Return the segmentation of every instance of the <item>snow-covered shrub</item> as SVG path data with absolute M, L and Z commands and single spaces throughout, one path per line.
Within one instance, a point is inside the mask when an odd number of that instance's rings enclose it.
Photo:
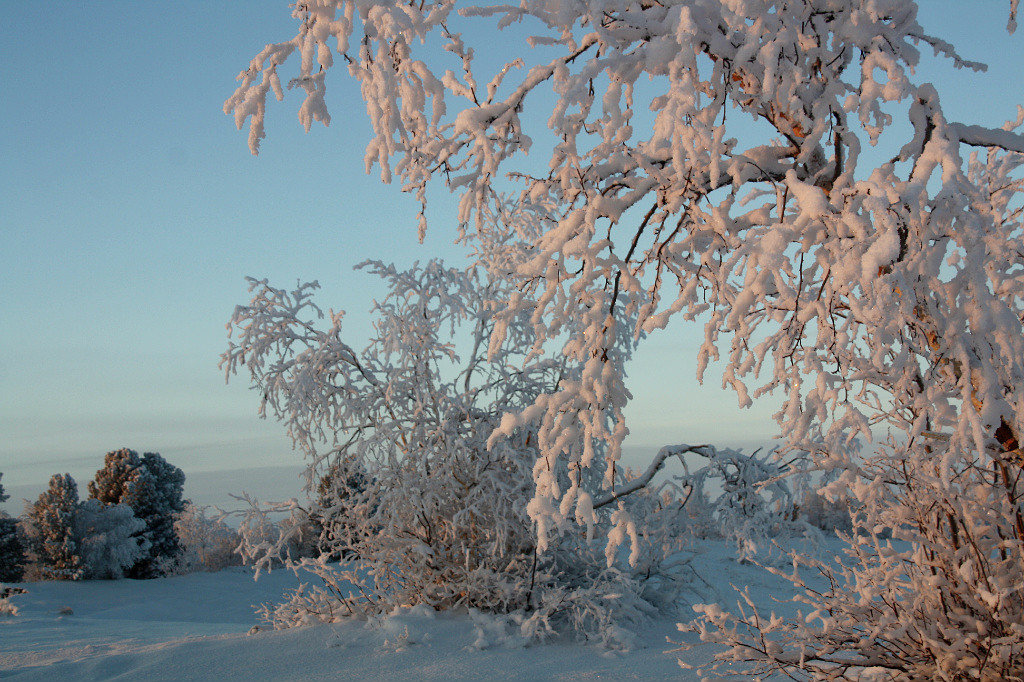
M 836 565 L 801 556 L 792 573 L 778 571 L 804 592 L 796 598 L 804 607 L 798 618 L 788 620 L 762 614 L 748 604 L 737 613 L 726 612 L 716 605 L 700 605 L 701 618 L 689 625 L 705 641 L 729 646 L 716 663 L 726 672 L 738 662 L 748 662 L 747 674 L 758 675 L 783 670 L 800 679 L 887 680 L 1016 680 L 1024 674 L 1024 542 L 1015 539 L 1022 529 L 1021 503 L 1024 487 L 1015 473 L 1004 489 L 988 484 L 1010 470 L 1005 462 L 977 457 L 956 457 L 956 475 L 946 479 L 934 462 L 892 441 L 866 463 L 861 476 L 846 474 L 828 487 L 853 491 L 862 507 L 854 517 L 853 534 L 839 533 L 847 540 L 846 560 Z M 825 589 L 795 569 L 797 565 L 825 577 Z M 934 456 L 946 455 L 929 444 Z
M 202 571 L 213 572 L 242 564 L 241 557 L 236 551 L 240 542 L 240 535 L 219 517 L 210 517 L 206 515 L 207 507 L 198 506 L 187 501 L 183 510 L 176 515 L 173 527 L 181 550 L 169 560 L 163 560 L 158 566 L 163 574 L 178 575 Z
M 129 577 L 138 578 L 156 577 L 159 573 L 157 561 L 172 560 L 179 548 L 173 527 L 175 515 L 182 511 L 184 504 L 182 497 L 185 477 L 180 469 L 168 463 L 158 453 L 146 453 L 141 456 L 135 451 L 125 448 L 107 453 L 103 466 L 88 485 L 90 497 L 106 504 L 125 504 L 146 524 L 142 534 L 149 543 L 149 550 L 128 572 Z
M 697 446 L 690 451 L 697 459 L 698 465 L 691 465 L 690 459 L 682 458 L 683 474 L 677 479 L 686 489 L 686 504 L 691 531 L 698 537 L 721 537 L 734 544 L 740 561 L 747 561 L 759 556 L 767 557 L 779 541 L 806 536 L 807 526 L 795 518 L 796 508 L 786 466 L 779 463 L 771 451 L 763 452 L 759 449 L 750 454 L 730 449 L 718 449 L 708 446 Z
M 846 496 L 827 497 L 825 492 L 814 490 L 806 492 L 797 510 L 799 518 L 814 527 L 832 534 L 838 531 L 849 535 L 853 529 L 852 511 L 849 500 Z
M 27 592 L 25 589 L 16 587 L 7 587 L 0 581 L 0 616 L 15 616 L 19 613 L 17 607 L 11 602 L 11 598 L 19 594 L 23 594 Z
M 47 490 L 43 492 L 35 502 L 27 504 L 22 522 L 28 557 L 27 575 L 28 579 L 80 579 L 84 573 L 75 523 L 79 501 L 77 484 L 71 476 L 65 473 L 52 476 Z
M 641 485 L 617 495 L 603 490 L 604 479 L 588 469 L 553 469 L 551 483 L 572 490 L 574 504 L 566 504 L 561 514 L 589 527 L 586 533 L 551 527 L 541 535 L 547 546 L 539 546 L 530 500 L 539 447 L 535 430 L 515 429 L 489 446 L 487 441 L 505 413 L 518 410 L 578 371 L 567 363 L 530 355 L 526 326 L 514 325 L 505 344 L 487 346 L 495 320 L 490 302 L 497 288 L 513 285 L 431 262 L 404 272 L 374 261 L 366 266 L 389 283 L 390 294 L 376 305 L 376 335 L 362 354 L 341 341 L 341 313 L 330 313 L 327 331 L 315 325 L 320 312 L 310 299 L 314 285 L 303 285 L 291 293 L 252 279 L 253 301 L 236 309 L 232 324 L 242 338 L 230 345 L 223 361 L 229 376 L 245 368 L 262 396 L 261 413 L 279 417 L 308 458 L 309 509 L 295 502 L 271 509 L 256 509 L 242 525 L 244 551 L 260 567 L 279 560 L 293 533 L 312 517 L 323 523 L 322 553 L 316 558 L 286 559 L 290 566 L 315 572 L 325 586 L 307 585 L 265 615 L 279 626 L 389 612 L 397 606 L 423 604 L 437 609 L 475 608 L 485 612 L 522 614 L 522 627 L 534 637 L 558 629 L 611 640 L 623 634 L 615 629 L 640 621 L 678 591 L 681 568 L 666 561 L 679 547 L 679 540 L 668 530 L 679 516 L 679 503 L 665 504 L 668 489 Z M 268 537 L 272 511 L 291 511 L 295 522 L 276 538 Z M 619 472 L 610 483 L 624 492 L 632 483 Z M 460 357 L 456 342 L 463 342 L 469 352 Z
M 119 579 L 140 560 L 148 555 L 149 544 L 143 533 L 147 525 L 135 516 L 127 504 L 105 504 L 95 499 L 87 499 L 77 506 L 74 522 L 74 529 L 82 571 L 82 577 L 88 579 Z

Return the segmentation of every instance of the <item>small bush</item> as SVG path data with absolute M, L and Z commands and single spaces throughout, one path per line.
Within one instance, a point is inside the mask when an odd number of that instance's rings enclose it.
M 436 261 L 404 272 L 379 262 L 366 265 L 388 283 L 392 292 L 377 305 L 377 334 L 365 351 L 357 352 L 341 340 L 341 314 L 331 314 L 327 330 L 316 328 L 320 310 L 310 300 L 313 284 L 288 292 L 254 280 L 251 304 L 237 308 L 232 324 L 243 336 L 223 357 L 228 372 L 247 371 L 264 396 L 262 410 L 284 420 L 297 445 L 307 451 L 310 509 L 294 503 L 254 510 L 242 525 L 243 551 L 259 568 L 284 563 L 319 578 L 264 615 L 278 627 L 390 613 L 395 607 L 420 605 L 433 609 L 470 609 L 511 616 L 529 638 L 559 632 L 626 645 L 625 627 L 639 625 L 660 607 L 671 603 L 688 576 L 686 565 L 675 560 L 681 547 L 679 499 L 666 487 L 635 486 L 628 496 L 612 495 L 608 489 L 625 490 L 633 483 L 620 469 L 599 474 L 591 467 L 554 468 L 544 484 L 571 493 L 559 514 L 560 524 L 539 526 L 537 520 L 550 514 L 531 505 L 540 453 L 537 427 L 515 427 L 492 443 L 487 441 L 506 415 L 566 381 L 578 380 L 581 368 L 561 358 L 554 360 L 530 355 L 526 320 L 516 321 L 506 343 L 487 349 L 495 321 L 490 289 L 511 284 L 483 281 L 481 273 L 448 268 Z M 319 527 L 319 556 L 297 556 L 291 551 L 311 522 Z M 472 340 L 468 354 L 458 354 L 453 341 L 459 328 Z M 274 515 L 291 511 L 289 522 L 276 523 Z M 574 432 L 565 437 L 576 442 L 584 437 Z
M 26 589 L 15 587 L 7 587 L 0 583 L 0 616 L 16 616 L 18 612 L 17 608 L 10 600 L 13 596 L 26 593 Z

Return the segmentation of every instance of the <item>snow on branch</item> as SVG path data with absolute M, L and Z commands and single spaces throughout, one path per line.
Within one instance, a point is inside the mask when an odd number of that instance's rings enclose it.
M 681 444 L 673 446 L 665 446 L 661 448 L 644 473 L 634 479 L 630 483 L 619 490 L 604 496 L 593 503 L 594 510 L 600 508 L 648 486 L 669 458 L 674 457 L 682 458 L 686 453 L 694 453 L 713 458 L 714 448 L 709 445 L 703 445 L 693 446 Z
M 1024 153 L 1024 136 L 1010 131 L 999 129 L 991 129 L 976 125 L 968 125 L 957 123 L 948 123 L 947 128 L 948 132 L 965 144 L 974 146 L 996 148 L 1020 153 Z
M 278 71 L 297 53 L 303 124 L 326 119 L 326 89 L 337 52 L 362 93 L 373 134 L 364 159 L 387 183 L 396 178 L 425 205 L 430 184 L 459 196 L 459 238 L 474 248 L 487 273 L 515 284 L 490 294 L 492 351 L 515 338 L 532 358 L 555 346 L 574 369 L 524 403 L 509 403 L 492 430 L 490 448 L 517 431 L 534 433 L 533 498 L 528 508 L 541 548 L 573 521 L 585 525 L 595 512 L 580 483 L 597 468 L 607 500 L 627 433 L 625 364 L 639 342 L 675 322 L 704 325 L 697 357 L 699 380 L 713 364 L 742 408 L 769 394 L 782 400 L 776 418 L 787 449 L 811 454 L 816 469 L 837 471 L 859 504 L 900 527 L 918 528 L 906 540 L 940 563 L 880 560 L 888 574 L 849 574 L 849 581 L 895 579 L 891 600 L 915 599 L 923 583 L 900 582 L 897 566 L 960 571 L 971 552 L 1019 560 L 1015 544 L 985 545 L 979 537 L 1024 543 L 1019 452 L 1024 429 L 1024 228 L 1021 221 L 1022 157 L 1021 119 L 995 131 L 969 122 L 947 123 L 939 90 L 919 79 L 923 45 L 956 68 L 979 69 L 948 41 L 925 31 L 917 16 L 937 9 L 906 0 L 636 2 L 565 3 L 525 0 L 516 6 L 321 0 L 295 5 L 299 31 L 293 40 L 271 45 L 253 59 L 225 108 L 240 126 L 249 119 L 251 149 L 263 138 L 263 114 Z M 955 657 L 994 679 L 1021 673 L 998 662 L 1006 650 L 962 623 L 948 625 L 960 640 L 984 643 Z M 949 598 L 984 606 L 984 622 L 1007 623 L 1009 594 L 973 579 L 951 580 Z M 888 428 L 907 448 L 868 459 L 889 476 L 895 456 L 915 477 L 876 486 L 858 446 Z M 920 677 L 950 676 L 945 657 L 925 649 L 933 630 L 914 640 L 907 622 L 894 627 L 892 648 L 922 653 Z M 833 605 L 848 616 L 853 630 L 873 617 L 838 591 L 809 598 L 823 614 Z M 470 44 L 496 29 L 508 38 L 498 59 L 484 58 L 492 43 Z M 790 672 L 797 641 L 782 654 L 754 651 Z M 608 546 L 640 534 L 623 515 Z M 918 614 L 935 623 L 948 614 L 940 600 Z M 958 543 L 952 554 L 935 548 L 935 528 Z M 863 154 L 866 145 L 892 145 L 891 154 Z M 831 620 L 812 635 L 828 643 Z M 525 160 L 528 151 L 544 149 L 541 163 Z M 1017 2 L 1010 0 L 1010 29 L 1015 25 Z M 971 575 L 990 565 L 975 557 Z M 920 491 L 925 507 L 903 489 Z M 934 520 L 921 508 L 943 510 Z M 484 97 L 477 83 L 493 84 Z

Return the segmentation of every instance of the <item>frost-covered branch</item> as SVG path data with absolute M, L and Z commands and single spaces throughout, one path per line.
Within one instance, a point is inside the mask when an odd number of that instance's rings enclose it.
M 715 451 L 712 446 L 706 445 L 693 446 L 682 444 L 674 446 L 665 446 L 661 448 L 644 473 L 634 479 L 626 486 L 595 501 L 593 505 L 595 509 L 603 507 L 623 497 L 636 492 L 648 486 L 656 475 L 662 468 L 667 460 L 672 457 L 678 457 L 682 461 L 683 454 L 696 453 L 706 456 L 714 456 L 707 453 Z
M 244 371 L 262 396 L 262 410 L 286 424 L 294 441 L 307 455 L 307 504 L 296 500 L 270 505 L 245 497 L 249 510 L 242 524 L 242 554 L 262 572 L 281 564 L 317 575 L 322 586 L 307 586 L 264 614 L 278 626 L 388 612 L 397 605 L 426 604 L 435 608 L 474 608 L 518 618 L 523 634 L 533 638 L 554 630 L 601 637 L 611 644 L 624 636 L 623 624 L 642 620 L 676 594 L 685 565 L 673 557 L 682 546 L 680 504 L 671 505 L 673 486 L 661 485 L 639 491 L 613 511 L 596 511 L 589 501 L 603 489 L 601 476 L 556 462 L 548 477 L 552 485 L 571 489 L 573 502 L 562 504 L 560 522 L 537 533 L 531 501 L 533 470 L 540 454 L 537 429 L 513 428 L 488 446 L 488 439 L 505 413 L 516 413 L 580 372 L 562 356 L 534 352 L 531 326 L 525 318 L 513 320 L 501 344 L 487 348 L 495 320 L 493 298 L 507 295 L 516 282 L 482 277 L 478 270 L 458 270 L 434 261 L 404 271 L 375 261 L 363 265 L 388 283 L 389 293 L 376 307 L 375 335 L 364 351 L 356 351 L 342 340 L 341 313 L 330 313 L 328 330 L 319 328 L 308 284 L 288 292 L 251 279 L 252 302 L 236 309 L 230 328 L 235 339 L 222 359 L 229 377 Z M 613 482 L 626 488 L 635 487 L 624 471 Z M 588 526 L 586 537 L 571 531 L 570 521 Z M 629 544 L 628 558 L 616 551 L 621 542 Z M 619 598 L 606 597 L 613 583 Z
M 485 269 L 519 283 L 495 298 L 491 351 L 505 343 L 513 320 L 528 319 L 533 352 L 558 343 L 575 372 L 500 419 L 489 446 L 523 430 L 536 433 L 535 492 L 529 510 L 541 543 L 588 504 L 575 481 L 597 466 L 611 495 L 626 428 L 624 366 L 634 343 L 680 319 L 704 325 L 697 377 L 718 362 L 723 386 L 735 392 L 741 408 L 770 393 L 783 399 L 776 418 L 790 452 L 810 454 L 816 469 L 840 471 L 860 505 L 891 505 L 916 532 L 907 539 L 925 552 L 937 526 L 966 553 L 962 539 L 1024 542 L 1019 480 L 1024 414 L 1024 231 L 1021 221 L 1022 116 L 997 129 L 947 120 L 939 90 L 916 75 L 925 59 L 944 60 L 956 68 L 983 69 L 947 41 L 922 29 L 914 0 L 858 0 L 559 3 L 528 0 L 515 6 L 318 0 L 295 6 L 301 30 L 293 41 L 270 46 L 253 61 L 226 107 L 240 126 L 250 119 L 250 142 L 261 139 L 266 97 L 289 54 L 302 54 L 298 82 L 307 92 L 300 119 L 327 121 L 324 95 L 334 39 L 364 97 L 373 132 L 365 160 L 425 201 L 431 180 L 460 196 L 460 238 L 475 246 Z M 885 429 L 899 435 L 911 478 L 897 476 L 874 488 L 857 448 Z M 493 65 L 471 50 L 470 27 L 497 28 L 524 46 Z M 952 582 L 957 599 L 985 604 L 982 582 Z M 967 559 L 932 548 L 935 572 Z M 842 600 L 841 589 L 829 598 L 857 624 L 864 615 Z M 931 521 L 919 516 L 918 499 L 945 511 Z M 930 648 L 906 637 L 898 644 L 912 653 Z M 887 597 L 912 599 L 913 580 Z M 629 522 L 622 521 L 608 546 L 629 535 Z M 528 163 L 525 154 L 542 148 L 546 163 Z M 991 551 L 1017 557 L 1010 545 L 988 545 Z M 863 153 L 868 146 L 892 147 L 881 155 Z M 776 659 L 791 670 L 791 648 Z M 849 580 L 881 578 L 866 569 Z M 843 657 L 837 677 L 854 670 Z M 493 84 L 485 100 L 476 85 Z M 980 671 L 988 663 L 963 655 Z M 1018 3 L 1009 3 L 1012 30 Z M 571 472 L 564 486 L 554 472 Z M 948 442 L 924 434 L 948 433 Z
M 310 84 L 300 118 L 327 120 L 324 90 L 337 53 L 360 84 L 375 137 L 367 149 L 367 167 L 378 164 L 386 181 L 394 174 L 424 201 L 426 184 L 435 177 L 461 196 L 460 216 L 467 237 L 487 243 L 497 210 L 524 236 L 528 254 L 509 264 L 523 285 L 500 304 L 506 315 L 531 314 L 538 343 L 573 336 L 564 352 L 586 366 L 579 379 L 562 385 L 514 423 L 538 422 L 545 455 L 591 466 L 590 451 L 556 436 L 573 422 L 587 440 L 609 442 L 605 472 L 610 476 L 626 433 L 621 409 L 627 399 L 615 350 L 626 337 L 663 328 L 675 315 L 705 322 L 699 367 L 723 360 L 723 385 L 736 391 L 741 406 L 768 392 L 785 396 L 779 424 L 794 448 L 840 456 L 854 437 L 868 438 L 879 417 L 896 429 L 924 423 L 904 401 L 917 364 L 935 360 L 928 336 L 967 340 L 953 319 L 923 302 L 935 293 L 951 311 L 969 299 L 1011 322 L 993 343 L 1000 357 L 1020 356 L 1019 340 L 1005 297 L 990 294 L 1020 286 L 1020 271 L 996 253 L 984 287 L 967 290 L 967 278 L 940 276 L 938 263 L 976 249 L 969 224 L 1017 239 L 1014 224 L 1005 224 L 976 181 L 964 176 L 964 145 L 983 146 L 994 158 L 1024 150 L 1022 138 L 1012 125 L 997 130 L 945 121 L 935 88 L 913 82 L 922 43 L 958 68 L 981 68 L 918 24 L 916 3 L 805 3 L 717 2 L 552 6 L 545 2 L 460 8 L 456 2 L 410 3 L 321 0 L 296 5 L 300 31 L 291 41 L 270 45 L 253 60 L 225 107 L 240 125 L 251 118 L 251 141 L 261 139 L 265 101 L 289 56 L 300 55 L 298 82 Z M 461 25 L 525 26 L 534 48 L 486 73 Z M 869 167 L 860 151 L 895 126 L 895 115 L 905 115 L 913 132 L 895 161 Z M 552 135 L 548 174 L 526 173 L 523 157 L 537 135 Z M 985 402 L 986 439 L 1003 422 L 1018 435 L 1008 396 Z M 907 362 L 847 357 L 848 349 L 874 344 L 876 336 Z M 520 117 L 546 89 L 555 97 L 544 126 Z M 513 190 L 506 176 L 524 183 L 512 205 L 496 209 L 496 192 Z M 755 136 L 734 125 L 732 108 L 762 122 Z M 941 350 L 943 356 L 987 357 L 988 349 L 962 347 Z M 946 412 L 935 390 L 919 400 Z M 477 83 L 491 82 L 486 99 L 477 94 Z

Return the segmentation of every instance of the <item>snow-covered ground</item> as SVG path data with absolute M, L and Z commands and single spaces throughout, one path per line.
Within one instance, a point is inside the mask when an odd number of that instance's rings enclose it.
M 253 606 L 278 600 L 283 591 L 298 584 L 296 577 L 283 570 L 264 575 L 255 583 L 248 569 L 238 568 L 215 573 L 148 580 L 26 583 L 28 594 L 13 598 L 21 613 L 15 617 L 0 617 L 0 677 L 18 680 L 96 680 L 105 679 L 186 680 L 313 680 L 317 679 L 490 680 L 697 679 L 697 674 L 678 667 L 679 656 L 692 665 L 710 657 L 712 650 L 703 646 L 680 653 L 665 653 L 674 647 L 666 640 L 693 637 L 676 632 L 675 622 L 692 614 L 684 603 L 680 613 L 653 621 L 639 634 L 638 645 L 628 653 L 610 653 L 596 646 L 567 641 L 522 646 L 494 634 L 485 637 L 492 645 L 480 649 L 473 619 L 467 614 L 433 614 L 414 610 L 374 624 L 359 622 L 247 634 L 259 621 Z M 709 543 L 694 565 L 708 585 L 700 585 L 704 600 L 735 604 L 733 586 L 749 586 L 753 599 L 771 609 L 793 592 L 788 584 L 757 567 L 737 563 L 724 543 Z

